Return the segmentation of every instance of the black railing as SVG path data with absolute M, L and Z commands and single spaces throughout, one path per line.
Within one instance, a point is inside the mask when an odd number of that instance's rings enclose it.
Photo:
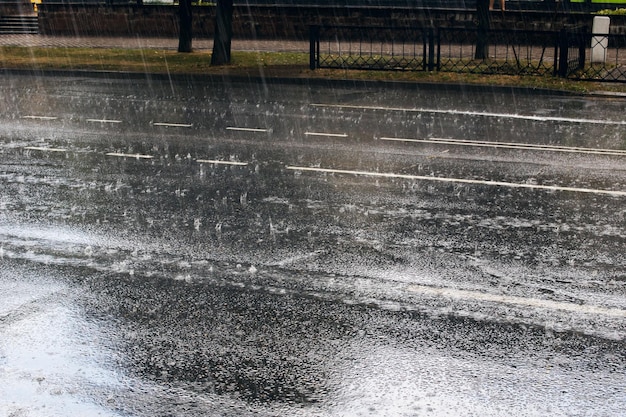
M 585 37 L 586 28 L 571 29 L 562 29 L 559 36 L 558 64 L 556 68 L 556 74 L 563 78 L 570 77 L 570 75 L 584 68 L 585 62 Z
M 571 70 L 567 75 L 570 78 L 579 80 L 600 81 L 626 82 L 626 34 L 615 35 L 583 34 L 578 41 L 578 51 L 579 64 L 577 68 Z
M 505 74 L 516 75 L 520 74 L 537 75 L 553 74 L 555 66 L 556 37 L 554 32 L 517 30 L 492 30 L 487 32 L 487 52 L 485 57 L 477 58 L 476 48 L 478 29 L 452 28 L 440 28 L 437 32 L 437 67 L 439 71 L 476 73 L 485 74 Z
M 365 27 L 333 26 L 313 26 L 311 30 L 311 56 L 310 65 L 312 69 L 319 68 L 363 69 L 374 70 L 413 70 L 411 71 L 434 69 L 434 57 L 431 50 L 433 43 L 433 30 L 424 28 Z
M 460 72 L 481 74 L 532 75 L 552 75 L 581 80 L 609 81 L 626 82 L 626 35 L 591 35 L 585 27 L 569 28 L 558 31 L 488 30 L 486 54 L 478 55 L 476 49 L 479 32 L 476 28 L 422 28 L 315 26 L 311 28 L 311 49 L 310 68 L 329 68 Z

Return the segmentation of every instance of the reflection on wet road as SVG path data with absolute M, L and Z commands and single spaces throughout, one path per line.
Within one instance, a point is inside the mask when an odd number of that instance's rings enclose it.
M 626 398 L 625 366 L 626 314 L 625 244 L 626 150 L 623 102 L 616 100 L 484 91 L 306 85 L 72 78 L 40 78 L 13 76 L 0 81 L 2 112 L 0 119 L 0 380 L 0 415 L 211 416 L 441 416 L 558 415 L 621 415 Z

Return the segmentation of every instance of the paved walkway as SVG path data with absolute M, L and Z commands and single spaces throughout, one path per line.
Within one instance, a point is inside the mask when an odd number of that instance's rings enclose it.
M 0 35 L 0 46 L 52 47 L 73 47 L 106 48 L 161 49 L 171 49 L 176 50 L 178 46 L 178 38 L 122 37 L 78 37 L 68 36 L 20 35 Z M 238 51 L 264 51 L 287 52 L 309 52 L 309 45 L 308 41 L 240 40 L 235 39 L 232 43 L 232 49 Z M 193 49 L 199 51 L 212 50 L 213 44 L 213 39 L 194 39 L 192 43 Z

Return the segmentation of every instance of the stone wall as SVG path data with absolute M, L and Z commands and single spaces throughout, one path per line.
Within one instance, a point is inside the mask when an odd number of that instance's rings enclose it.
M 234 10 L 233 29 L 235 38 L 302 39 L 308 39 L 308 27 L 313 24 L 342 25 L 413 26 L 439 27 L 454 26 L 474 27 L 476 19 L 472 10 L 426 10 L 390 8 L 279 6 L 236 6 Z M 44 2 L 39 9 L 40 33 L 47 35 L 93 36 L 97 35 L 118 36 L 155 36 L 178 37 L 178 10 L 176 6 L 92 5 L 63 5 Z M 578 13 L 560 13 L 536 11 L 511 11 L 504 14 L 495 11 L 492 16 L 492 28 L 511 28 L 531 30 L 558 30 L 564 26 L 577 25 L 591 26 L 593 15 Z M 214 6 L 200 6 L 193 9 L 193 32 L 195 38 L 209 38 L 213 36 L 214 16 Z M 626 33 L 625 18 L 616 16 L 611 19 L 611 33 Z
M 0 3 L 0 16 L 26 15 L 33 14 L 33 6 L 29 0 L 2 0 Z

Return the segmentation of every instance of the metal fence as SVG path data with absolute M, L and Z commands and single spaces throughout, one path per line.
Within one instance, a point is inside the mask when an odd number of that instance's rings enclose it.
M 559 35 L 559 53 L 558 64 L 555 70 L 556 74 L 564 78 L 570 77 L 574 72 L 579 71 L 585 66 L 585 58 L 586 54 L 585 49 L 585 35 L 586 30 L 580 31 L 569 30 L 563 29 Z
M 428 45 L 432 45 L 432 29 L 416 28 L 368 27 L 335 26 L 313 26 L 311 30 L 311 68 L 331 68 L 385 70 L 422 70 L 433 69 L 432 56 L 427 49 Z M 431 61 L 429 67 L 429 56 Z
M 570 48 L 579 50 L 574 56 L 578 56 L 580 64 L 568 72 L 567 77 L 571 79 L 597 81 L 626 82 L 626 35 L 610 35 L 582 34 L 571 44 Z
M 333 68 L 408 71 L 439 71 L 481 74 L 530 75 L 551 75 L 583 80 L 626 82 L 626 35 L 597 35 L 589 33 L 586 28 L 569 28 L 558 31 L 492 30 L 482 34 L 485 38 L 481 40 L 487 48 L 476 51 L 481 33 L 475 28 L 418 28 L 335 26 L 312 26 L 311 31 L 310 68 Z
M 479 33 L 477 29 L 440 28 L 437 32 L 437 69 L 440 71 L 478 73 L 482 74 L 537 75 L 554 74 L 555 64 L 556 38 L 553 32 L 546 32 L 519 30 L 493 30 L 486 33 L 486 40 L 487 49 L 484 56 L 479 56 L 476 49 Z

